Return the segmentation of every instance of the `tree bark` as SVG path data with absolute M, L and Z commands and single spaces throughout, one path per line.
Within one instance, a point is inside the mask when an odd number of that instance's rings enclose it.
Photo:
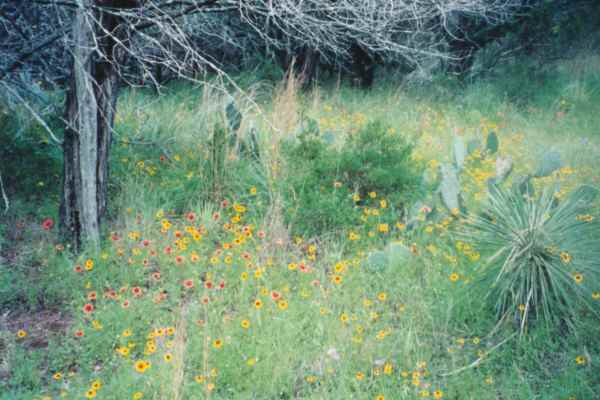
M 63 192 L 60 210 L 61 228 L 62 232 L 71 243 L 75 251 L 79 251 L 83 243 L 88 241 L 97 246 L 99 242 L 99 223 L 97 189 L 98 141 L 98 105 L 92 72 L 95 48 L 94 37 L 94 23 L 89 17 L 86 10 L 91 4 L 91 0 L 80 0 L 73 27 L 73 68 L 70 86 L 67 96 L 66 109 L 66 117 L 67 125 L 64 136 L 64 169 Z
M 64 165 L 63 190 L 60 211 L 61 231 L 77 253 L 87 241 L 95 247 L 100 243 L 100 221 L 107 211 L 109 160 L 119 83 L 118 65 L 121 61 L 117 55 L 117 41 L 124 38 L 119 18 L 99 11 L 92 19 L 89 8 L 93 0 L 80 0 L 73 28 L 73 68 L 70 85 L 67 95 L 65 118 L 67 122 L 63 143 Z

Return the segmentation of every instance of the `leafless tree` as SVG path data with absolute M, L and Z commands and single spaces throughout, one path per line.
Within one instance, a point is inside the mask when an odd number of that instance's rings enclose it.
M 106 210 L 109 158 L 119 86 L 124 76 L 124 68 L 131 59 L 148 71 L 147 77 L 154 77 L 150 70 L 159 67 L 177 76 L 191 78 L 197 71 L 207 68 L 219 71 L 219 64 L 207 49 L 198 48 L 198 37 L 205 43 L 214 41 L 240 47 L 257 43 L 240 43 L 241 38 L 260 41 L 263 46 L 284 51 L 295 48 L 304 48 L 324 59 L 351 57 L 351 48 L 356 46 L 387 59 L 402 59 L 414 65 L 432 57 L 450 58 L 445 43 L 448 34 L 452 35 L 453 22 L 459 15 L 476 15 L 493 25 L 509 19 L 522 4 L 522 0 L 29 0 L 34 4 L 53 7 L 61 17 L 59 26 L 51 32 L 45 31 L 22 52 L 13 55 L 0 71 L 0 80 L 12 73 L 27 60 L 58 42 L 69 51 L 71 58 L 65 113 L 63 193 L 60 210 L 62 231 L 78 250 L 84 241 L 99 243 L 99 223 Z M 226 22 L 228 18 L 240 22 L 241 28 L 232 29 Z M 10 42 L 3 49 L 11 48 Z

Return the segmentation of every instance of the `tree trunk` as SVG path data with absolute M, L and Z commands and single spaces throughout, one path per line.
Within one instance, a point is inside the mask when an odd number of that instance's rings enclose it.
M 115 37 L 119 37 L 120 23 L 117 17 L 99 12 L 92 18 L 88 13 L 92 0 L 81 0 L 75 19 L 73 30 L 73 69 L 67 97 L 65 117 L 67 122 L 63 143 L 64 165 L 63 189 L 60 210 L 61 231 L 75 252 L 79 251 L 86 242 L 98 247 L 100 237 L 100 220 L 107 210 L 107 199 L 110 150 L 119 85 L 118 64 Z M 102 29 L 96 29 L 98 23 Z
M 63 192 L 60 210 L 61 230 L 77 252 L 85 240 L 95 245 L 99 243 L 99 223 L 97 191 L 98 139 L 98 105 L 92 71 L 95 54 L 93 21 L 88 17 L 86 9 L 91 5 L 89 0 L 81 0 L 75 18 L 73 29 L 73 70 L 66 105 L 66 118 L 67 124 L 64 137 L 64 169 Z

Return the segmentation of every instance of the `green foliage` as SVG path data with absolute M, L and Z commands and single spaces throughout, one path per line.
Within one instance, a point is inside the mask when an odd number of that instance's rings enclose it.
M 301 134 L 299 143 L 287 146 L 288 163 L 295 173 L 288 177 L 290 189 L 287 194 L 290 206 L 288 215 L 289 221 L 298 232 L 312 234 L 339 229 L 356 223 L 356 215 L 352 213 L 355 203 L 352 199 L 353 194 L 365 199 L 370 193 L 375 192 L 378 198 L 385 198 L 392 208 L 400 210 L 409 202 L 418 196 L 422 172 L 418 164 L 410 160 L 412 147 L 400 136 L 389 133 L 389 127 L 379 121 L 368 124 L 358 132 L 349 136 L 346 143 L 339 149 L 328 145 L 316 134 Z
M 598 311 L 592 305 L 592 286 L 600 277 L 600 225 L 586 214 L 587 200 L 586 191 L 577 190 L 557 206 L 553 191 L 546 191 L 536 198 L 524 196 L 517 190 L 507 191 L 494 186 L 489 195 L 489 202 L 484 216 L 471 215 L 467 221 L 467 229 L 462 233 L 489 257 L 479 272 L 480 278 L 477 284 L 482 291 L 487 291 L 487 298 L 494 303 L 498 320 L 513 318 L 519 324 L 521 333 L 525 332 L 530 325 L 540 322 L 551 328 L 576 328 L 581 309 L 597 315 Z

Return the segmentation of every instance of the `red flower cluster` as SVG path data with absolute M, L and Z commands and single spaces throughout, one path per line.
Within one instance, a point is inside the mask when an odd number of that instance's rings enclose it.
M 47 231 L 51 230 L 54 225 L 54 221 L 50 218 L 46 218 L 42 223 L 42 228 Z

